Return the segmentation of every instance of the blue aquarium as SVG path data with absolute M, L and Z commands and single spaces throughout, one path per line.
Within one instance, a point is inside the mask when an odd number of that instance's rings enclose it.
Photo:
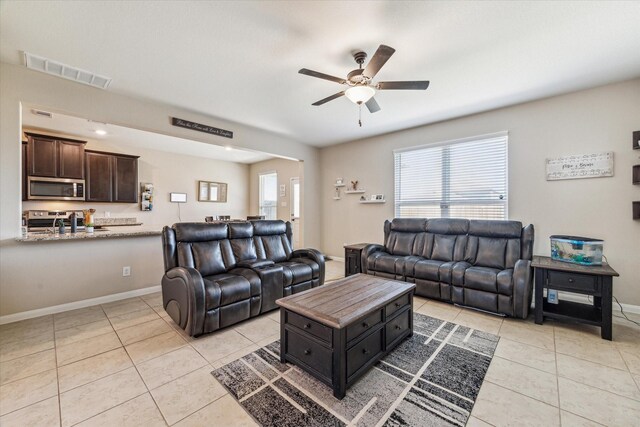
M 551 244 L 551 258 L 555 260 L 583 265 L 602 265 L 603 249 L 604 240 L 574 236 L 554 235 L 550 236 Z

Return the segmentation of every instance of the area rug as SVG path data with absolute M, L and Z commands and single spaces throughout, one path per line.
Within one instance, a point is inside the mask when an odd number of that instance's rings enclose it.
M 498 342 L 498 336 L 420 314 L 414 312 L 414 334 L 378 363 L 356 383 L 349 388 L 343 400 L 334 399 L 332 389 L 293 365 L 279 363 L 280 344 L 278 340 L 212 372 L 214 376 L 258 423 L 263 426 L 451 426 L 464 426 L 469 416 Z

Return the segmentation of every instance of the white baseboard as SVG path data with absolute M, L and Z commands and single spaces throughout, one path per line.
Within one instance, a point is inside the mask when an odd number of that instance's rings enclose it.
M 569 293 L 558 291 L 559 298 L 569 301 L 584 303 L 590 303 L 588 296 L 579 294 Z M 620 302 L 620 306 L 614 300 L 612 306 L 613 311 L 621 312 L 620 307 L 621 305 L 625 312 L 629 313 L 640 314 L 640 306 L 621 303 Z
M 8 315 L 0 316 L 0 325 L 38 317 L 92 306 L 117 301 L 161 291 L 161 285 L 150 287 L 114 294 L 68 303 L 58 305 L 49 307 L 21 312 Z
M 344 257 L 340 257 L 329 255 L 328 255 L 331 259 L 333 261 L 345 262 L 345 261 Z

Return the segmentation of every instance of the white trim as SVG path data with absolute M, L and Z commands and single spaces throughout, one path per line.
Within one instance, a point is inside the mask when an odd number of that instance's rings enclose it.
M 88 299 L 32 310 L 12 314 L 8 315 L 0 316 L 0 325 L 38 317 L 72 310 L 126 299 L 161 291 L 161 285 L 150 287 L 114 294 Z
M 399 153 L 416 150 L 418 149 L 427 148 L 445 145 L 450 145 L 467 142 L 501 138 L 508 137 L 508 131 L 501 131 L 497 132 L 475 136 L 461 138 L 424 144 L 416 146 L 407 147 L 395 149 L 393 151 L 394 154 Z

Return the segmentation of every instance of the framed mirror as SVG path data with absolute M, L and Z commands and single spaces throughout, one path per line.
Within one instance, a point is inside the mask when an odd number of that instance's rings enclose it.
M 223 203 L 227 202 L 227 183 L 214 182 L 206 181 L 198 181 L 198 201 L 211 202 L 219 202 Z

